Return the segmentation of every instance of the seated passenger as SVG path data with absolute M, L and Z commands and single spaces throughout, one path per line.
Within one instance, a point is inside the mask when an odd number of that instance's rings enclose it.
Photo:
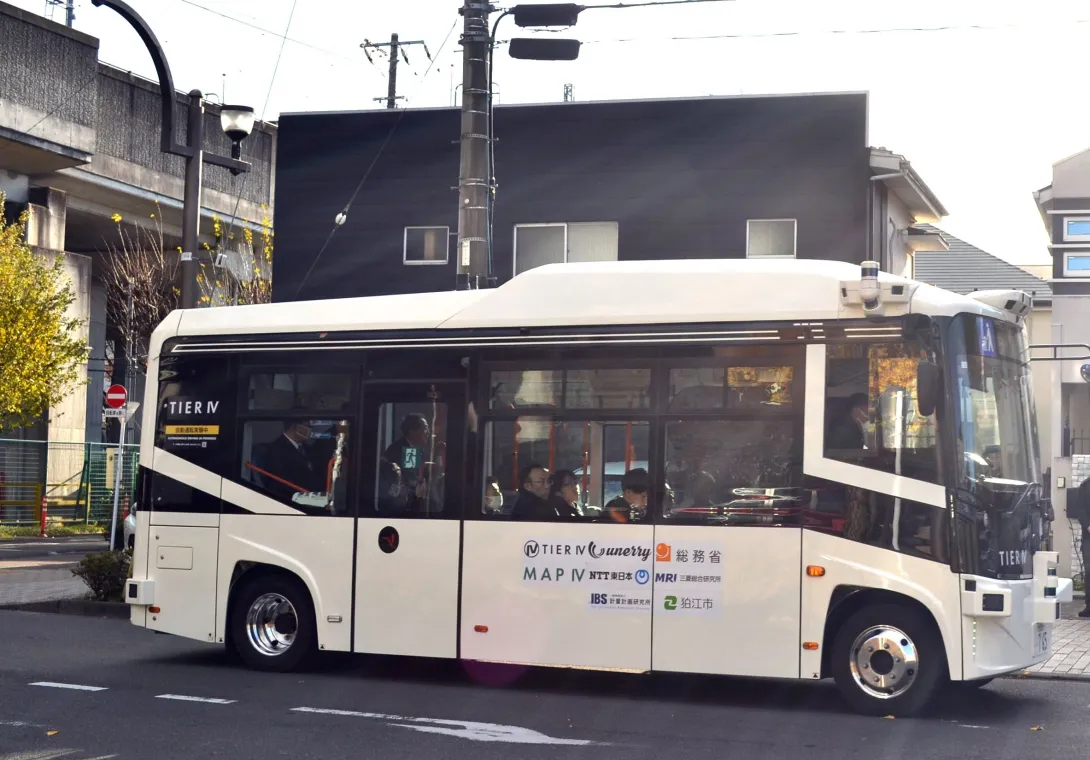
M 580 506 L 580 486 L 576 475 L 571 470 L 558 470 L 552 476 L 551 480 L 552 486 L 548 500 L 550 505 L 560 518 L 573 518 L 578 517 L 582 514 Z
M 647 470 L 642 468 L 636 468 L 626 472 L 622 479 L 622 495 L 616 497 L 608 502 L 604 510 L 614 521 L 625 522 L 642 519 L 647 510 L 649 489 L 650 484 Z
M 549 489 L 548 471 L 543 466 L 532 464 L 523 468 L 520 472 L 520 483 L 512 513 L 515 519 L 533 521 L 554 521 L 557 517 L 557 513 L 547 500 Z

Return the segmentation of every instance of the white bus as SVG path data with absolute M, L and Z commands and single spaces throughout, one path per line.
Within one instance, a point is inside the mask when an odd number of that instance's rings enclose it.
M 952 683 L 980 684 L 1047 659 L 1060 602 L 1071 598 L 1071 581 L 1057 577 L 1058 555 L 1049 549 L 1051 512 L 1041 477 L 1024 320 L 1032 305 L 1021 291 L 960 296 L 864 266 L 818 261 L 708 260 L 549 265 L 520 275 L 496 289 L 195 310 L 174 313 L 153 333 L 144 419 L 133 577 L 126 590 L 134 625 L 230 647 L 251 667 L 285 672 L 318 650 L 548 666 L 801 679 L 834 678 L 849 705 L 869 714 L 911 714 Z

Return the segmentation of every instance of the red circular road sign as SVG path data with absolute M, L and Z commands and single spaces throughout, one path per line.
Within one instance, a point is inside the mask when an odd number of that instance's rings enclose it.
M 122 408 L 127 403 L 127 392 L 124 386 L 120 385 L 112 385 L 106 392 L 106 402 L 109 407 L 116 409 Z

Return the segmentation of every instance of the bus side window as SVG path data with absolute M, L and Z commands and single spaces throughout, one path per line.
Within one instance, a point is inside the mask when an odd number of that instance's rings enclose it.
M 544 522 L 578 520 L 623 523 L 650 520 L 651 510 L 648 502 L 651 492 L 648 470 L 650 427 L 648 421 L 602 420 L 556 420 L 544 417 L 488 420 L 484 429 L 485 463 L 485 487 L 480 502 L 481 513 L 487 517 Z
M 382 403 L 378 410 L 378 446 L 374 468 L 374 494 L 370 497 L 364 496 L 364 514 L 392 516 L 428 516 L 442 514 L 445 508 L 448 423 L 448 405 L 440 402 L 407 402 Z
M 238 414 L 241 443 L 240 457 L 235 463 L 230 477 L 255 491 L 311 516 L 348 516 L 353 511 L 348 499 L 348 478 L 355 437 L 355 423 L 352 418 L 354 377 L 350 371 L 339 369 L 335 371 L 300 371 L 288 368 L 244 370 L 241 407 Z
M 158 383 L 158 407 L 154 446 L 221 476 L 229 473 L 234 436 L 235 399 L 237 394 L 235 381 L 231 374 L 230 363 L 219 356 L 167 355 L 160 360 Z

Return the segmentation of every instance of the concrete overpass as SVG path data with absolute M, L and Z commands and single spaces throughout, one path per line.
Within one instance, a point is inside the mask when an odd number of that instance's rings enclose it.
M 158 84 L 98 61 L 98 39 L 0 1 L 0 170 L 0 188 L 8 198 L 4 211 L 10 219 L 27 209 L 31 216 L 27 238 L 40 249 L 63 252 L 78 296 L 74 314 L 85 321 L 92 352 L 87 369 L 88 389 L 64 402 L 37 431 L 25 431 L 28 437 L 61 441 L 99 441 L 102 434 L 102 394 L 113 332 L 107 324 L 105 289 L 97 277 L 110 245 L 118 243 L 118 229 L 111 217 L 120 213 L 125 223 L 151 227 L 161 222 L 167 250 L 174 251 L 180 245 L 184 159 L 160 152 L 161 98 Z M 213 242 L 213 214 L 256 229 L 263 215 L 273 216 L 276 126 L 259 123 L 243 145 L 243 157 L 253 165 L 250 173 L 234 177 L 227 170 L 205 164 L 201 240 Z M 220 129 L 218 106 L 209 103 L 205 118 L 206 149 L 229 156 L 231 145 Z M 176 140 L 185 144 L 187 94 L 176 93 Z

